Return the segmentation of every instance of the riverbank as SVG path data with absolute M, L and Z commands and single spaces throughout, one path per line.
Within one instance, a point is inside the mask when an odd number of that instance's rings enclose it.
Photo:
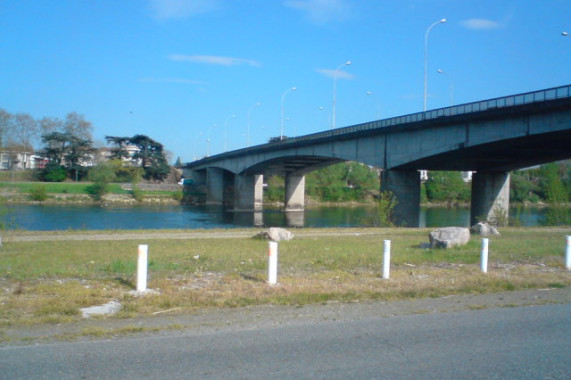
M 545 289 L 557 289 L 569 297 L 571 274 L 564 268 L 562 255 L 565 239 L 571 230 L 563 228 L 510 228 L 501 230 L 502 236 L 490 238 L 489 272 L 485 275 L 479 271 L 479 239 L 474 236 L 468 245 L 448 250 L 423 249 L 430 229 L 369 228 L 337 229 L 294 229 L 295 239 L 279 244 L 279 265 L 278 286 L 267 285 L 267 242 L 251 239 L 260 229 L 225 230 L 77 231 L 37 232 L 12 231 L 4 236 L 0 264 L 0 340 L 5 344 L 36 339 L 18 337 L 18 332 L 33 326 L 40 332 L 58 326 L 57 331 L 77 331 L 65 339 L 146 331 L 135 326 L 143 318 L 149 326 L 159 317 L 169 315 L 183 318 L 237 310 L 245 312 L 259 307 L 296 308 L 322 304 L 382 303 L 415 299 L 452 297 Z M 148 287 L 153 292 L 138 296 L 135 291 L 137 250 L 139 244 L 149 245 Z M 117 314 L 97 317 L 95 322 L 89 322 L 82 317 L 82 308 L 107 304 L 113 301 L 121 306 Z M 383 240 L 392 241 L 392 256 L 390 280 L 381 279 Z M 162 325 L 159 329 L 176 327 Z

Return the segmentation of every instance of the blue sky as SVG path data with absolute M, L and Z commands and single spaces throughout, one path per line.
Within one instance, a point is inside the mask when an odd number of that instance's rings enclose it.
M 28 113 L 37 118 L 46 116 L 63 118 L 74 110 L 93 123 L 95 140 L 102 142 L 106 135 L 120 136 L 149 135 L 184 162 L 204 156 L 247 146 L 247 131 L 250 124 L 250 145 L 256 145 L 280 135 L 282 103 L 284 107 L 284 135 L 293 136 L 317 132 L 331 128 L 334 75 L 336 68 L 336 127 L 341 127 L 378 119 L 423 111 L 424 39 L 428 26 L 445 17 L 448 22 L 435 25 L 428 34 L 428 109 L 547 88 L 571 83 L 571 36 L 561 36 L 563 31 L 571 32 L 571 0 L 201 0 L 0 0 L 0 107 L 12 113 Z M 284 93 L 294 85 L 297 90 Z

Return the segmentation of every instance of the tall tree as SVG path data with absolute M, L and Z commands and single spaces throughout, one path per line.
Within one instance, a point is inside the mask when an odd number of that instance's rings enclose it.
M 78 138 L 85 140 L 93 140 L 92 135 L 93 127 L 91 122 L 85 120 L 84 116 L 76 112 L 72 112 L 67 114 L 63 125 L 64 131 Z
M 0 147 L 4 147 L 7 142 L 8 137 L 11 131 L 13 120 L 13 116 L 7 111 L 1 108 L 0 109 Z
M 77 180 L 79 172 L 83 170 L 85 163 L 91 160 L 94 150 L 91 140 L 79 137 L 67 132 L 53 132 L 41 137 L 45 145 L 43 153 L 50 161 L 65 167 L 70 173 L 74 173 Z
M 117 150 L 117 154 L 120 154 L 126 145 L 131 145 L 135 146 L 139 149 L 133 156 L 134 159 L 140 160 L 144 173 L 143 178 L 150 180 L 162 180 L 166 178 L 170 171 L 170 167 L 165 156 L 164 148 L 162 144 L 145 135 L 138 134 L 132 137 L 122 137 L 106 136 L 105 139 L 109 142 L 118 146 Z
M 39 128 L 38 127 L 38 122 L 30 115 L 26 113 L 19 113 L 15 115 L 13 121 L 13 136 L 15 144 L 20 146 L 23 149 L 27 151 L 32 151 L 38 137 Z

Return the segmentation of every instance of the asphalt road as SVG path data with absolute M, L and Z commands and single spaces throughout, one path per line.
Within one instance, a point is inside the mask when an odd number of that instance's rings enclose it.
M 571 304 L 526 307 L 498 308 L 468 311 L 384 317 L 372 314 L 356 318 L 327 319 L 317 318 L 293 320 L 286 324 L 218 325 L 209 329 L 188 329 L 121 339 L 0 347 L 0 379 L 295 379 L 571 379 Z

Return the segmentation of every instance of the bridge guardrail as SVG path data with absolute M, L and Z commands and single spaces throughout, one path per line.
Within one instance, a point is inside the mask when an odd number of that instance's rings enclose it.
M 499 108 L 504 108 L 571 97 L 571 85 L 557 87 L 525 93 L 496 98 L 427 111 L 421 112 L 364 123 L 351 126 L 338 128 L 333 130 L 320 132 L 308 135 L 288 138 L 284 140 L 247 148 L 240 149 L 232 153 L 243 153 L 263 147 L 268 146 L 276 147 L 280 145 L 287 145 L 312 140 L 365 131 L 373 129 L 382 128 L 422 121 L 434 119 L 441 117 L 453 116 Z M 203 160 L 207 160 L 215 156 L 203 158 Z
M 304 136 L 290 138 L 276 143 L 281 144 L 293 143 L 333 136 L 404 124 L 433 119 L 441 117 L 459 115 L 487 110 L 497 108 L 502 108 L 522 105 L 532 103 L 571 97 L 571 85 L 567 85 L 554 88 L 525 93 L 464 104 L 422 112 L 395 117 L 336 129 L 331 131 L 320 132 Z

